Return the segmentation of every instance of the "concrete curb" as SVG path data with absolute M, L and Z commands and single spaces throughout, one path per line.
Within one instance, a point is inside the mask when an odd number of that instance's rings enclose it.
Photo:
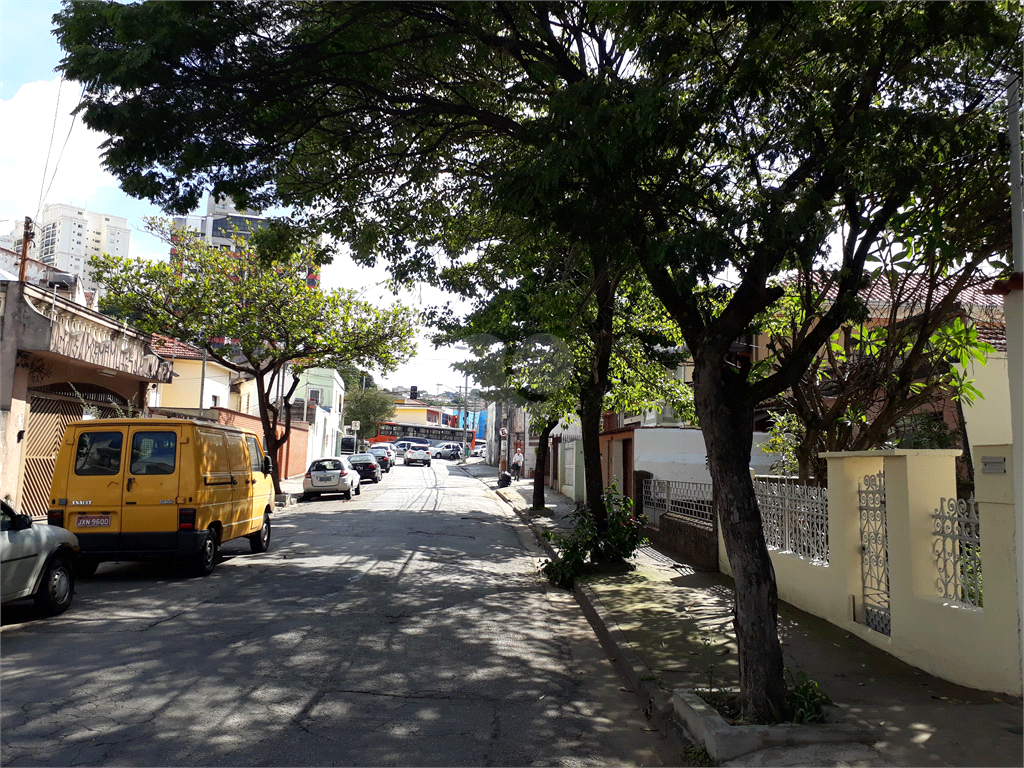
M 609 658 L 622 671 L 635 695 L 647 699 L 642 713 L 665 735 L 675 752 L 680 753 L 691 744 L 674 717 L 671 695 L 658 686 L 654 675 L 634 650 L 614 620 L 606 610 L 590 586 L 577 580 L 572 591 Z M 552 559 L 558 555 L 553 543 L 541 535 L 541 528 L 531 519 L 528 508 L 516 505 L 516 501 L 522 501 L 517 492 L 498 488 L 497 495 L 509 505 L 524 524 L 531 530 L 535 538 Z
M 655 676 L 635 651 L 618 626 L 589 585 L 577 580 L 574 586 L 574 593 L 606 652 L 621 668 L 634 691 L 648 700 L 643 712 L 662 730 L 671 731 L 673 722 L 673 708 L 670 694 L 659 687 Z
M 782 747 L 797 747 L 828 744 L 873 744 L 877 739 L 872 729 L 854 724 L 823 724 L 731 725 L 698 695 L 690 689 L 680 688 L 673 692 L 672 703 L 675 716 L 698 744 L 702 745 L 713 759 L 720 763 L 755 752 Z
M 276 510 L 281 510 L 287 507 L 294 506 L 297 504 L 298 498 L 303 494 L 297 493 L 284 493 L 275 495 L 275 506 Z

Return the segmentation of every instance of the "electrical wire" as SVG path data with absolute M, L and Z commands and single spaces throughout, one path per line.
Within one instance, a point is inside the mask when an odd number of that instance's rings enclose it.
M 58 90 L 53 121 L 51 129 L 51 135 L 47 153 L 44 165 L 44 171 L 41 180 L 40 191 L 35 219 L 38 219 L 41 208 L 44 195 L 44 189 L 46 185 L 46 178 L 55 132 L 58 115 L 62 88 L 64 79 L 62 73 L 58 85 Z
M 78 103 L 72 113 L 72 121 L 57 159 L 54 166 L 53 173 L 50 179 L 50 183 L 46 188 L 45 194 L 41 194 L 38 208 L 35 216 L 38 220 L 42 206 L 42 202 L 48 195 L 57 174 L 58 169 L 71 134 L 77 119 L 77 108 L 81 103 L 85 90 L 85 86 L 83 85 L 79 95 Z M 46 172 L 44 167 L 44 183 Z M 48 149 L 47 165 L 49 157 L 49 151 Z M 55 113 L 55 119 L 54 128 L 56 121 L 56 110 Z M 51 149 L 52 147 L 52 134 L 51 136 Z M 58 95 L 58 106 L 59 104 L 59 93 Z

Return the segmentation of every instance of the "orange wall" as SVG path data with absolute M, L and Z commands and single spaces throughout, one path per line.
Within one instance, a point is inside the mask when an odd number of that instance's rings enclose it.
M 278 451 L 277 462 L 281 470 L 281 478 L 288 478 L 305 473 L 308 450 L 309 428 L 306 423 L 293 421 L 288 441 Z M 263 435 L 263 427 L 260 417 L 218 407 L 219 416 L 218 421 L 223 424 L 235 426 Z M 278 426 L 278 435 L 283 434 L 283 427 Z

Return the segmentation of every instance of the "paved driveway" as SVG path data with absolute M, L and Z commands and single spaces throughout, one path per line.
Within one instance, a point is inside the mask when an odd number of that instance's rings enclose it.
M 72 609 L 59 618 L 42 619 L 30 604 L 4 607 L 2 640 L 2 761 L 4 765 L 545 765 L 661 764 L 673 760 L 602 652 L 572 596 L 549 588 L 535 570 L 541 554 L 514 516 L 481 483 L 444 461 L 427 468 L 399 466 L 350 502 L 331 496 L 275 514 L 271 551 L 252 556 L 245 541 L 225 544 L 223 560 L 210 578 L 188 578 L 172 567 L 153 564 L 103 564 L 94 578 L 80 582 Z

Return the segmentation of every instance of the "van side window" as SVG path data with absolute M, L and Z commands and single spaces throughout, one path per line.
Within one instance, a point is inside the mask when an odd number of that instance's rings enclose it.
M 253 473 L 262 473 L 262 453 L 259 448 L 258 442 L 254 437 L 246 436 L 246 440 L 248 445 L 251 469 Z
M 134 475 L 150 475 L 171 474 L 175 471 L 177 436 L 174 431 L 147 431 L 133 433 L 130 464 L 129 472 Z
M 119 431 L 108 431 L 104 432 L 86 432 L 80 434 L 77 442 L 74 471 L 76 475 L 114 475 L 119 474 L 123 434 Z

